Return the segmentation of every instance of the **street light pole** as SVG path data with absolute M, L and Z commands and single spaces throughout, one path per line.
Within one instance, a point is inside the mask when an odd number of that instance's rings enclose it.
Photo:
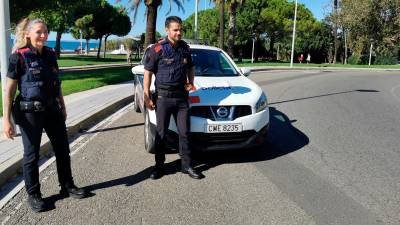
M 370 50 L 369 59 L 369 66 L 371 66 L 372 51 L 373 47 L 373 40 L 371 40 Z
M 293 67 L 294 53 L 295 38 L 296 28 L 297 12 L 297 0 L 295 0 L 295 7 L 294 22 L 293 29 L 292 42 L 291 57 L 291 61 L 290 65 L 291 69 Z
M 80 55 L 83 55 L 83 44 L 82 37 L 83 39 L 82 31 L 83 30 L 79 30 L 80 32 Z
M 252 58 L 251 63 L 255 62 L 254 61 L 254 54 L 255 40 L 256 38 L 255 33 L 253 33 L 252 38 L 253 41 L 252 46 Z
M 200 0 L 195 0 L 195 21 L 194 34 L 194 38 L 197 39 L 198 23 L 198 1 Z
M 4 106 L 6 94 L 6 76 L 8 69 L 8 55 L 9 57 L 11 51 L 10 36 L 10 27 L 9 4 L 9 0 L 1 0 L 0 3 L 0 44 L 1 78 L 2 94 L 3 110 L 3 115 L 5 115 L 5 108 Z

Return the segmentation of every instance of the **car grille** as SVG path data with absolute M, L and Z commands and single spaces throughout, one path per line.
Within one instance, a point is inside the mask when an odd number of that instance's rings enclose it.
M 190 133 L 190 137 L 196 146 L 202 147 L 206 147 L 214 145 L 231 144 L 229 145 L 242 143 L 249 140 L 249 139 L 257 133 L 253 130 L 247 130 L 249 131 L 245 131 L 236 133 L 200 133 L 196 132 Z
M 193 116 L 209 119 L 213 121 L 231 121 L 244 116 L 251 115 L 251 107 L 246 105 L 241 105 L 237 106 L 192 106 L 190 110 L 190 115 Z M 219 116 L 218 111 L 221 107 L 225 108 L 227 111 L 227 116 Z

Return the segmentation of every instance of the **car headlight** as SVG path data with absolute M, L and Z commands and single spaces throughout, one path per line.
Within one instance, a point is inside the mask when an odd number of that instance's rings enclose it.
M 268 104 L 266 96 L 263 92 L 262 94 L 257 102 L 255 107 L 256 109 L 256 113 L 261 111 L 265 109 L 266 108 Z

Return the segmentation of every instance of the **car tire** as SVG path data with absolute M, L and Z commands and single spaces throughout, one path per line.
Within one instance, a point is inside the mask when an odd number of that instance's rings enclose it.
M 156 134 L 156 126 L 150 122 L 149 114 L 147 110 L 145 110 L 144 117 L 144 136 L 145 148 L 148 153 L 155 153 Z
M 138 84 L 135 85 L 134 96 L 134 111 L 138 113 L 142 112 L 141 111 L 139 105 L 138 95 L 137 92 L 138 94 L 137 86 Z

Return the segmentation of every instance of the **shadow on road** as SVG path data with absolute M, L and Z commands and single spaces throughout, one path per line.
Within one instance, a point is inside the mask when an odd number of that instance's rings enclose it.
M 101 132 L 110 131 L 120 129 L 130 128 L 131 127 L 142 126 L 145 124 L 143 123 L 136 123 L 138 124 L 133 124 L 121 126 L 107 128 L 94 130 L 92 131 L 83 131 L 82 129 L 81 133 L 85 134 L 89 134 Z
M 369 93 L 380 92 L 377 90 L 370 90 L 364 89 L 360 89 L 358 90 L 346 91 L 342 92 L 332 93 L 320 95 L 307 97 L 294 99 L 281 101 L 275 102 L 270 103 L 269 105 L 274 105 L 282 103 L 291 102 L 295 101 L 311 99 L 316 98 L 329 96 L 334 95 L 349 93 L 356 92 L 371 92 Z
M 251 149 L 243 149 L 235 151 L 230 151 L 206 152 L 197 154 L 197 169 L 204 171 L 222 164 L 231 163 L 239 163 L 252 162 L 265 161 L 273 159 L 290 153 L 299 150 L 309 143 L 309 138 L 302 132 L 292 125 L 297 120 L 290 120 L 286 115 L 275 108 L 271 106 L 270 110 L 271 126 L 265 142 L 262 146 Z
M 204 171 L 222 164 L 231 163 L 237 163 L 254 162 L 270 160 L 290 153 L 300 149 L 309 143 L 308 137 L 303 133 L 292 125 L 297 120 L 291 120 L 283 113 L 272 107 L 270 108 L 271 122 L 270 131 L 265 143 L 260 147 L 252 149 L 245 149 L 234 151 L 202 152 L 195 155 L 196 167 L 199 171 Z M 139 183 L 149 178 L 151 172 L 152 166 L 151 166 L 135 174 L 91 185 L 85 187 L 88 191 L 92 192 L 96 190 L 107 188 L 120 185 L 131 186 Z M 174 174 L 180 171 L 180 160 L 178 159 L 165 164 L 165 174 L 167 175 Z M 54 202 L 60 199 L 58 195 L 49 197 L 50 202 Z

